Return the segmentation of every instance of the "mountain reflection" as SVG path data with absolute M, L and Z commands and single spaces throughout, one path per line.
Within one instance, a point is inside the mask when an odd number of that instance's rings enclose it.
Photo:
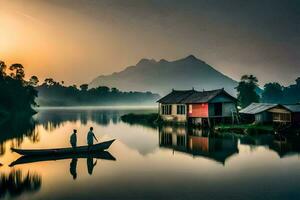
M 7 195 L 14 197 L 20 196 L 22 194 L 28 192 L 33 192 L 38 191 L 41 187 L 41 182 L 42 184 L 41 177 L 37 174 L 28 172 L 25 176 L 23 175 L 22 171 L 18 170 L 12 170 L 8 175 L 6 174 L 0 174 L 0 198 L 4 198 Z

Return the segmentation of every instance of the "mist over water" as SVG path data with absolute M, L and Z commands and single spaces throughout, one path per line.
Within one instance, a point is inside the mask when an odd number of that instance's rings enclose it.
M 0 162 L 4 165 L 0 167 L 1 187 L 0 198 L 13 199 L 17 197 L 21 199 L 194 199 L 198 198 L 209 199 L 297 199 L 300 193 L 298 188 L 300 181 L 300 168 L 299 149 L 294 141 L 278 141 L 271 135 L 249 136 L 241 136 L 229 133 L 222 136 L 213 134 L 209 131 L 205 130 L 169 126 L 157 127 L 136 124 L 132 125 L 122 122 L 119 117 L 127 113 L 151 113 L 156 112 L 156 108 L 143 108 L 138 109 L 126 108 L 90 108 L 82 107 L 80 108 L 54 108 L 50 109 L 40 108 L 38 113 L 31 121 L 17 120 L 0 129 L 1 141 L 1 151 Z M 10 147 L 29 148 L 50 148 L 70 146 L 69 138 L 74 128 L 78 130 L 78 145 L 86 145 L 86 135 L 90 126 L 94 127 L 96 137 L 101 141 L 117 139 L 109 149 L 109 153 L 115 160 L 102 155 L 97 159 L 93 157 L 88 157 L 64 159 L 55 161 L 31 162 L 11 167 L 7 166 L 21 157 L 10 151 Z M 18 195 L 12 196 L 11 191 L 17 191 Z M 19 181 L 14 182 L 16 176 Z

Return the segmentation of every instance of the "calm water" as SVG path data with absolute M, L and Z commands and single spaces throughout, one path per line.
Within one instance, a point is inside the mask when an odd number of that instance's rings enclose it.
M 41 110 L 35 117 L 34 121 L 16 120 L 0 128 L 0 161 L 3 165 L 0 169 L 0 198 L 7 199 L 148 199 L 300 199 L 300 168 L 299 145 L 295 142 L 275 140 L 271 135 L 251 136 L 239 136 L 232 134 L 217 136 L 207 131 L 197 130 L 187 130 L 182 127 L 173 127 L 169 126 L 158 128 L 142 125 L 124 123 L 119 119 L 122 114 L 131 112 L 142 113 L 156 111 L 150 109 L 130 110 L 120 109 L 116 110 L 102 109 L 52 109 L 50 110 Z M 94 127 L 96 136 L 101 140 L 117 139 L 109 150 L 111 157 L 104 156 L 101 160 L 90 157 L 52 161 L 36 162 L 17 165 L 9 168 L 9 164 L 18 159 L 19 155 L 10 151 L 10 147 L 33 148 L 41 148 L 64 147 L 69 146 L 69 136 L 74 128 L 78 129 L 78 145 L 84 145 L 86 141 L 86 134 L 90 126 Z

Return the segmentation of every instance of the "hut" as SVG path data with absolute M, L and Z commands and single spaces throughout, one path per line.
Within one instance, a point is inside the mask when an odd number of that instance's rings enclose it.
M 164 121 L 175 122 L 180 122 L 184 123 L 189 122 L 194 124 L 209 125 L 212 123 L 220 122 L 233 121 L 233 115 L 237 113 L 237 99 L 229 94 L 223 89 L 214 90 L 208 91 L 198 91 L 194 90 L 174 90 L 170 93 L 159 100 L 158 99 L 159 107 L 159 113 L 161 117 Z
M 300 122 L 300 105 L 297 104 L 293 105 L 271 104 L 267 103 L 253 103 L 238 112 L 242 115 L 242 118 L 247 120 L 248 122 L 263 123 L 286 123 L 299 124 Z

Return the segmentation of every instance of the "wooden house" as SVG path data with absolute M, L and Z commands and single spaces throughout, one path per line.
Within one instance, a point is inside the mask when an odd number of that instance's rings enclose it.
M 164 121 L 175 122 L 183 123 L 190 122 L 194 124 L 208 124 L 218 122 L 232 121 L 233 115 L 237 113 L 237 99 L 230 95 L 223 89 L 219 89 L 217 90 L 207 91 L 185 90 L 174 90 L 170 93 L 164 97 L 158 100 L 159 106 L 159 113 L 161 117 Z
M 300 105 L 297 104 L 293 105 L 270 104 L 268 104 L 270 103 L 253 103 L 238 112 L 242 115 L 242 117 L 250 122 L 261 123 L 285 123 L 300 124 Z

